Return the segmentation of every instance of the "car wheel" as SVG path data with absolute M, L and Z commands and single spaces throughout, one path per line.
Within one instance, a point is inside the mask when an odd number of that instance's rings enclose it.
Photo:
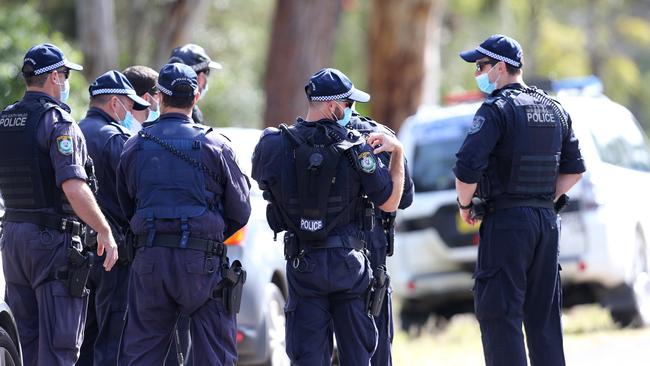
M 650 324 L 650 266 L 648 260 L 648 254 L 646 242 L 641 232 L 637 231 L 635 235 L 635 253 L 633 265 L 633 276 L 629 284 L 630 294 L 633 298 L 634 307 L 628 310 L 616 310 L 611 313 L 612 317 L 616 323 L 624 327 L 638 327 Z
M 285 300 L 279 288 L 274 284 L 268 284 L 270 293 L 267 309 L 266 329 L 269 343 L 270 356 L 265 365 L 268 366 L 290 366 L 290 361 L 286 353 L 285 333 L 286 319 L 284 311 Z
M 0 365 L 13 366 L 17 366 L 22 365 L 17 347 L 13 340 L 10 336 L 4 329 L 0 328 Z

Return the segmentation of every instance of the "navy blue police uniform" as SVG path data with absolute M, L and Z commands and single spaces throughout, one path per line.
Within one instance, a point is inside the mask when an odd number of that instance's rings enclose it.
M 392 181 L 387 167 L 378 160 L 358 132 L 346 129 L 332 120 L 306 121 L 300 117 L 292 127 L 266 128 L 254 152 L 252 174 L 270 203 L 267 209 L 267 219 L 274 232 L 286 231 L 284 236 L 289 294 L 285 310 L 287 319 L 286 342 L 287 353 L 293 365 L 328 365 L 331 354 L 331 326 L 336 336 L 342 365 L 367 365 L 376 347 L 377 333 L 373 318 L 367 313 L 366 296 L 372 280 L 372 270 L 364 249 L 362 217 L 365 208 L 363 195 L 378 206 L 386 202 L 392 191 Z M 370 100 L 368 95 L 354 88 L 349 79 L 338 70 L 324 69 L 313 75 L 305 89 L 311 102 L 348 99 L 363 102 Z
M 67 254 L 71 247 L 80 250 L 82 230 L 79 220 L 74 214 L 61 188 L 64 182 L 71 179 L 87 180 L 86 165 L 92 163 L 87 158 L 84 136 L 70 115 L 69 106 L 45 93 L 27 90 L 22 100 L 6 108 L 0 116 L 0 188 L 6 207 L 0 244 L 6 287 L 6 299 L 15 317 L 23 353 L 23 365 L 70 365 L 76 362 L 83 335 L 87 298 L 84 293 L 78 296 L 72 296 L 66 283 L 68 261 Z M 33 46 L 26 54 L 22 70 L 25 77 L 32 77 L 63 69 L 82 70 L 81 66 L 69 62 L 58 48 L 50 44 Z
M 468 134 L 457 155 L 457 162 L 453 169 L 457 178 L 464 183 L 478 183 L 477 195 L 487 201 L 487 209 L 480 227 L 480 241 L 475 276 L 475 311 L 481 330 L 486 365 L 527 365 L 526 353 L 522 331 L 522 321 L 525 328 L 531 363 L 535 365 L 565 365 L 561 324 L 561 290 L 558 259 L 559 221 L 553 206 L 558 174 L 577 174 L 585 171 L 577 140 L 572 131 L 571 119 L 558 102 L 537 89 L 514 83 L 492 92 L 477 112 Z M 486 56 L 519 69 L 523 63 L 520 45 L 510 38 L 495 34 L 475 49 L 460 54 L 467 62 L 473 62 Z
M 79 125 L 86 139 L 89 155 L 93 160 L 98 184 L 97 201 L 110 226 L 118 247 L 119 255 L 118 265 L 109 272 L 104 271 L 101 265 L 105 256 L 95 256 L 95 265 L 91 271 L 87 285 L 90 290 L 85 332 L 78 365 L 117 365 L 117 356 L 126 308 L 129 266 L 125 240 L 128 227 L 128 221 L 121 210 L 117 196 L 115 177 L 118 163 L 125 143 L 131 135 L 128 129 L 118 123 L 119 117 L 114 111 L 107 111 L 97 106 L 91 106 Z M 145 110 L 150 103 L 137 96 L 133 87 L 123 74 L 117 71 L 108 71 L 96 79 L 88 88 L 91 99 L 101 95 L 122 95 L 133 100 L 135 110 Z M 96 251 L 96 237 L 91 231 L 86 234 L 86 250 Z
M 191 67 L 197 74 L 201 72 L 205 72 L 208 77 L 210 70 L 217 70 L 222 69 L 221 64 L 212 60 L 201 46 L 194 44 L 186 44 L 186 45 L 174 48 L 171 53 L 168 63 L 182 63 Z M 192 118 L 195 123 L 204 124 L 204 119 L 202 111 L 199 109 L 198 105 L 195 105 L 192 112 Z M 206 84 L 203 89 L 204 94 L 207 89 L 207 79 Z
M 394 227 L 395 213 L 387 213 L 377 208 L 373 211 L 375 221 L 370 232 L 366 232 L 366 242 L 370 255 L 370 263 L 377 279 L 385 274 L 379 273 L 386 270 L 386 257 L 392 255 L 394 248 Z M 386 272 L 387 279 L 385 296 L 381 308 L 380 314 L 374 317 L 378 333 L 378 346 L 372 357 L 371 364 L 378 366 L 392 365 L 391 347 L 393 338 L 393 323 L 390 278 Z M 385 126 L 365 116 L 354 113 L 348 126 L 366 136 L 371 133 L 382 133 L 395 136 L 394 132 Z M 405 209 L 411 205 L 413 198 L 414 186 L 408 170 L 408 165 L 405 160 L 405 177 L 403 193 L 399 205 L 399 209 Z M 390 160 L 390 153 L 384 152 L 376 156 L 388 167 Z
M 234 365 L 237 359 L 235 335 L 237 306 L 230 294 L 241 294 L 242 272 L 233 273 L 232 268 L 242 269 L 237 260 L 229 266 L 223 241 L 246 224 L 250 215 L 249 186 L 248 180 L 238 167 L 232 148 L 224 138 L 206 126 L 196 124 L 186 115 L 178 113 L 163 113 L 157 121 L 127 141 L 118 166 L 117 189 L 120 205 L 136 238 L 136 251 L 130 279 L 127 318 L 120 346 L 119 365 L 159 365 L 163 363 L 171 343 L 173 329 L 180 314 L 190 317 L 190 330 L 192 337 L 192 357 L 195 364 Z M 197 89 L 197 74 L 186 65 L 175 63 L 164 66 L 160 72 L 157 86 L 160 91 L 172 98 L 193 96 Z

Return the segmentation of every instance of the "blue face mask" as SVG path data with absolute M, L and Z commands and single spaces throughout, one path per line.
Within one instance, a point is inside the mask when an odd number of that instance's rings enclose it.
M 481 91 L 487 94 L 491 94 L 495 89 L 496 91 L 496 82 L 498 81 L 498 77 L 494 82 L 490 82 L 489 78 L 489 74 L 495 66 L 491 66 L 493 67 L 487 72 L 480 75 L 475 78 L 478 86 Z
M 149 113 L 147 118 L 145 122 L 147 122 L 154 121 L 158 119 L 160 114 L 160 105 L 158 104 L 156 109 L 154 110 L 149 110 Z
M 58 84 L 60 88 L 60 101 L 64 103 L 68 100 L 70 93 L 70 85 L 68 80 L 66 79 L 64 83 L 62 84 Z
M 344 114 L 342 118 L 338 120 L 337 121 L 338 124 L 343 127 L 347 126 L 350 121 L 352 114 L 352 109 L 349 107 L 345 107 L 344 110 Z
M 126 108 L 122 102 L 118 99 L 119 102 L 122 107 L 125 111 L 125 116 L 124 118 L 120 120 L 116 113 L 116 116 L 119 124 L 128 129 L 132 132 L 135 128 L 140 127 L 139 122 L 135 119 L 130 111 Z

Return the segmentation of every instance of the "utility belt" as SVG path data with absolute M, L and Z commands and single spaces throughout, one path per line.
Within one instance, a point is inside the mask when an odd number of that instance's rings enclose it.
M 360 251 L 365 250 L 365 242 L 357 237 L 349 236 L 345 237 L 337 236 L 328 236 L 325 240 L 312 242 L 300 242 L 296 234 L 292 232 L 287 231 L 284 236 L 284 252 L 286 260 L 294 259 L 303 255 L 313 250 L 333 248 L 348 248 Z
M 214 255 L 222 258 L 226 258 L 227 252 L 227 248 L 224 243 L 212 240 L 188 237 L 185 245 L 180 245 L 183 237 L 179 235 L 160 234 L 156 234 L 153 241 L 149 245 L 149 235 L 139 235 L 135 236 L 134 248 L 137 248 L 150 246 L 159 247 L 164 247 L 178 249 L 185 249 L 198 250 L 206 253 L 207 254 Z
M 79 221 L 58 215 L 39 212 L 26 212 L 7 210 L 3 219 L 3 221 L 19 223 L 29 223 L 57 230 L 64 233 L 69 233 L 73 236 L 82 236 L 85 230 L 84 225 Z
M 520 198 L 500 197 L 490 200 L 486 200 L 475 197 L 472 200 L 472 204 L 470 210 L 470 216 L 475 219 L 482 219 L 485 214 L 494 212 L 498 210 L 520 207 L 527 207 L 542 208 L 555 209 L 555 205 L 553 201 L 549 199 L 535 198 Z

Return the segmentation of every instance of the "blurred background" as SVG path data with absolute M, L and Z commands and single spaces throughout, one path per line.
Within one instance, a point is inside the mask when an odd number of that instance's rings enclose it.
M 73 77 L 71 105 L 76 119 L 82 116 L 88 99 L 87 86 L 94 78 L 109 69 L 141 64 L 157 69 L 166 61 L 173 47 L 190 42 L 202 45 L 213 59 L 223 64 L 224 69 L 211 75 L 209 94 L 200 104 L 207 121 L 216 126 L 263 127 L 294 119 L 306 110 L 303 87 L 307 78 L 321 67 L 333 66 L 347 73 L 358 87 L 369 91 L 373 97 L 371 103 L 357 108 L 397 130 L 405 118 L 414 113 L 421 104 L 438 104 L 449 94 L 474 89 L 473 66 L 460 61 L 458 52 L 475 46 L 493 33 L 504 33 L 519 40 L 525 51 L 525 78 L 549 77 L 554 79 L 595 74 L 602 79 L 607 96 L 631 109 L 646 130 L 650 124 L 650 79 L 650 2 L 642 0 L 568 0 L 562 1 L 480 0 L 155 0 L 0 0 L 0 104 L 5 105 L 20 98 L 24 89 L 17 71 L 26 50 L 33 44 L 49 41 L 62 47 L 69 58 L 86 66 L 82 77 Z
M 640 300 L 650 304 L 650 252 L 645 240 L 645 227 L 628 210 L 650 206 L 650 197 L 639 201 L 639 190 L 628 188 L 629 198 L 620 199 L 621 188 L 633 180 L 650 183 L 650 163 L 623 167 L 600 150 L 615 147 L 619 160 L 634 155 L 639 161 L 650 162 L 650 151 L 643 130 L 650 130 L 650 0 L 293 0 L 0 0 L 0 105 L 5 106 L 21 98 L 25 88 L 19 71 L 25 51 L 35 43 L 50 42 L 62 48 L 69 59 L 85 66 L 83 73 L 72 75 L 70 104 L 77 121 L 83 117 L 88 106 L 88 83 L 105 71 L 140 64 L 160 69 L 174 47 L 190 42 L 202 45 L 210 56 L 224 66 L 210 75 L 210 91 L 199 103 L 208 124 L 221 127 L 263 128 L 291 121 L 306 112 L 307 104 L 303 88 L 309 76 L 326 65 L 342 69 L 357 87 L 371 93 L 372 101 L 356 108 L 398 131 L 408 116 L 413 116 L 412 128 L 404 127 L 402 137 L 420 136 L 420 124 L 439 136 L 436 123 L 452 115 L 470 120 L 476 106 L 442 115 L 415 114 L 430 105 L 437 111 L 460 95 L 476 95 L 474 65 L 463 62 L 457 53 L 474 47 L 490 35 L 501 32 L 518 40 L 524 48 L 524 79 L 534 85 L 533 80 L 562 79 L 595 75 L 602 81 L 602 93 L 610 99 L 594 98 L 577 102 L 576 112 L 595 110 L 600 133 L 583 126 L 585 139 L 606 140 L 623 118 L 631 128 L 640 127 L 638 144 L 625 151 L 619 142 L 594 146 L 585 183 L 574 199 L 573 209 L 565 215 L 564 237 L 580 244 L 574 269 L 564 270 L 563 278 L 577 277 L 599 293 L 566 310 L 564 319 L 567 360 L 569 365 L 612 365 L 626 357 L 625 365 L 646 365 L 650 355 L 650 331 L 646 327 L 650 312 L 638 321 Z M 403 321 L 408 297 L 415 293 L 406 275 L 414 268 L 406 257 L 433 258 L 413 249 L 415 245 L 459 263 L 419 263 L 426 271 L 455 269 L 471 277 L 475 252 L 475 231 L 457 227 L 463 255 L 454 257 L 453 248 L 431 233 L 431 218 L 438 207 L 451 207 L 448 228 L 455 228 L 455 193 L 446 187 L 418 190 L 420 205 L 404 212 L 397 240 L 397 259 L 393 260 L 396 326 L 394 360 L 396 365 L 482 365 L 482 352 L 478 327 L 466 302 L 442 313 L 430 306 L 419 314 L 413 327 Z M 594 285 L 587 269 L 596 268 L 603 279 L 613 277 L 592 259 L 598 256 L 604 261 L 621 256 L 619 268 L 620 282 Z M 631 298 L 634 318 L 613 310 L 609 301 Z M 600 115 L 595 106 L 609 106 L 610 100 L 627 108 L 637 119 L 631 118 L 622 110 Z M 431 175 L 434 156 L 430 152 L 421 157 L 424 176 Z M 605 298 L 599 295 L 606 286 L 635 291 Z M 454 149 L 448 148 L 439 171 L 450 173 Z M 464 282 L 457 286 L 466 300 L 471 297 L 470 286 Z M 593 118 L 586 116 L 577 124 L 588 127 Z M 646 265 L 637 269 L 634 258 L 642 258 Z M 596 245 L 597 237 L 607 237 L 606 243 Z M 401 294 L 398 281 L 403 274 L 404 284 Z M 256 141 L 241 141 L 251 148 Z M 420 140 L 411 141 L 413 152 Z M 422 143 L 440 144 L 436 139 Z M 612 216 L 624 221 L 612 223 Z

